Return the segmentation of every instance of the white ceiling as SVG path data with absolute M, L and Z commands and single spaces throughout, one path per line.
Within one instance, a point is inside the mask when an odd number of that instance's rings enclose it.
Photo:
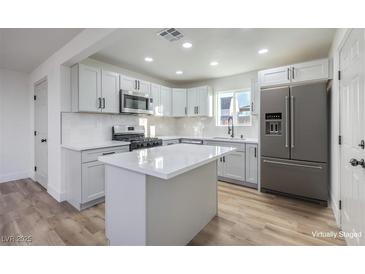
M 83 30 L 81 29 L 0 29 L 0 68 L 26 72 L 30 72 L 68 42 L 79 33 Z
M 334 36 L 335 29 L 197 29 L 183 29 L 177 29 L 185 35 L 180 41 L 170 42 L 155 34 L 162 29 L 121 29 L 120 40 L 90 57 L 120 66 L 164 80 L 176 83 L 195 81 L 232 75 L 260 69 L 272 67 L 324 57 L 328 56 L 329 49 Z M 182 48 L 182 43 L 187 41 L 192 42 L 193 47 L 189 49 Z M 258 55 L 257 50 L 266 48 L 270 51 L 264 55 Z M 143 60 L 147 56 L 154 58 L 154 62 L 148 63 Z M 213 67 L 208 64 L 212 61 L 218 61 L 220 65 Z M 183 75 L 175 75 L 176 70 L 183 70 Z

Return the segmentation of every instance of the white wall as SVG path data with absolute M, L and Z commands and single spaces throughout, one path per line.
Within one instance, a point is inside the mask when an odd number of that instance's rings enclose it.
M 30 152 L 33 145 L 32 140 L 29 135 L 31 128 L 29 93 L 28 87 L 29 75 L 25 73 L 0 69 L 0 182 L 4 182 L 24 178 L 31 176 L 31 163 Z
M 196 136 L 227 136 L 227 127 L 216 126 L 216 119 L 215 116 L 211 118 L 202 117 L 204 118 L 180 118 L 176 119 L 177 127 L 177 134 L 181 135 Z M 257 80 L 257 71 L 250 72 L 232 76 L 197 82 L 181 85 L 181 87 L 188 87 L 208 85 L 213 88 L 215 95 L 217 91 L 225 91 L 243 88 L 251 88 L 251 82 L 253 79 Z M 240 136 L 241 134 L 245 137 L 252 138 L 258 138 L 259 130 L 259 116 L 252 116 L 252 126 L 235 126 L 235 136 Z M 214 96 L 214 115 L 216 112 L 216 96 Z M 256 98 L 258 98 L 258 92 L 256 89 Z
M 340 113 L 339 110 L 339 82 L 337 76 L 337 72 L 339 69 L 339 48 L 348 29 L 338 29 L 336 32 L 335 37 L 330 50 L 329 58 L 333 58 L 333 64 L 334 78 L 332 87 L 331 100 L 331 141 L 330 148 L 331 158 L 330 181 L 330 191 L 331 203 L 337 223 L 339 226 L 340 216 L 340 212 L 338 206 L 338 202 L 340 199 L 340 147 L 338 144 L 338 140 L 337 138 L 340 133 L 339 124 Z

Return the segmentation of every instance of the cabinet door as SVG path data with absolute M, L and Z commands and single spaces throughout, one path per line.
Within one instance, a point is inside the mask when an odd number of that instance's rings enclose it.
M 223 177 L 224 177 L 241 181 L 245 181 L 245 152 L 234 152 L 225 156 L 224 157 L 224 173 Z
M 100 106 L 101 100 L 101 69 L 95 67 L 87 66 L 79 63 L 79 111 L 92 112 L 100 112 L 101 110 Z
M 137 90 L 137 83 L 136 79 L 122 75 L 120 75 L 120 88 L 123 90 Z
M 257 145 L 253 144 L 246 144 L 246 179 L 245 181 L 250 183 L 257 184 L 258 182 L 258 150 Z
M 197 112 L 199 116 L 212 116 L 213 114 L 213 96 L 209 89 L 209 87 L 205 86 L 201 87 L 198 87 L 197 90 L 197 102 L 198 100 L 197 108 Z
M 172 92 L 172 116 L 177 117 L 182 117 L 186 116 L 187 111 L 186 102 L 186 89 L 174 88 Z
M 82 204 L 102 197 L 105 195 L 105 190 L 104 165 L 98 161 L 86 163 L 82 163 Z
M 283 66 L 285 67 L 281 67 L 260 71 L 259 74 L 259 79 L 260 85 L 261 87 L 277 85 L 290 83 L 291 79 L 290 66 Z
M 224 175 L 224 166 L 223 157 L 222 157 L 218 159 L 217 166 L 217 172 L 218 176 L 223 177 Z
M 102 95 L 103 105 L 102 112 L 113 113 L 119 113 L 119 74 L 114 72 L 108 71 L 104 71 L 103 69 L 102 74 Z
M 161 86 L 156 84 L 151 84 L 151 95 L 153 99 L 153 105 L 154 115 L 157 116 L 162 116 L 161 107 Z
M 141 80 L 137 80 L 138 82 L 138 89 L 140 92 L 144 92 L 145 93 L 150 94 L 151 87 L 151 83 L 146 81 Z
M 195 88 L 189 88 L 191 89 L 187 89 L 187 115 L 190 116 L 197 116 L 197 108 L 198 104 L 197 95 L 197 89 Z
M 171 88 L 161 86 L 160 98 L 161 112 L 162 116 L 171 116 L 171 105 L 172 95 Z
M 292 82 L 298 82 L 314 80 L 327 79 L 329 78 L 329 66 L 328 59 L 322 59 L 318 60 L 296 64 L 292 66 Z

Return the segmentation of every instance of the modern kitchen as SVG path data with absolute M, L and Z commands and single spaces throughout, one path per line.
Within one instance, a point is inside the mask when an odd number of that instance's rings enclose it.
M 22 116 L 18 115 L 24 130 L 17 148 L 18 154 L 8 158 L 12 165 L 1 164 L 0 203 L 0 245 L 143 246 L 203 246 L 364 245 L 365 241 L 361 236 L 365 223 L 361 208 L 364 200 L 361 183 L 365 179 L 364 146 L 365 133 L 361 118 L 364 113 L 364 40 L 364 29 L 273 29 L 128 28 L 122 29 L 58 29 L 60 40 L 57 48 L 34 67 L 29 67 L 27 73 L 15 72 L 15 68 L 1 68 L 0 75 L 2 96 L 9 99 L 9 105 L 2 104 L 8 115 L 18 110 L 10 104 L 23 96 Z M 26 32 L 51 37 L 53 33 L 40 29 L 0 29 L 0 34 L 8 44 L 4 51 L 11 64 L 11 39 L 20 41 Z M 1 133 L 2 159 L 18 137 Z M 340 237 L 319 237 L 317 233 L 328 232 L 344 235 Z M 16 132 L 15 126 L 1 123 L 6 132 Z M 12 87 L 19 98 L 14 98 L 6 94 Z M 34 40 L 28 47 L 40 47 Z M 13 236 L 21 236 L 22 241 L 14 241 Z

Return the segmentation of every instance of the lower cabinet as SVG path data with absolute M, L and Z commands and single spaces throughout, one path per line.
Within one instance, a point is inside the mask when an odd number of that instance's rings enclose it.
M 257 188 L 258 182 L 258 148 L 257 144 L 251 144 L 235 143 L 216 141 L 205 141 L 204 144 L 209 145 L 225 146 L 230 147 L 235 147 L 236 151 L 228 155 L 221 157 L 218 161 L 218 165 L 217 169 L 219 180 L 233 183 Z
M 105 191 L 105 169 L 103 164 L 96 159 L 100 156 L 130 151 L 129 150 L 129 146 L 117 146 L 115 147 L 86 150 L 82 151 L 63 148 L 62 151 L 62 180 L 66 187 L 66 200 L 74 207 L 79 210 L 82 210 L 104 201 Z

